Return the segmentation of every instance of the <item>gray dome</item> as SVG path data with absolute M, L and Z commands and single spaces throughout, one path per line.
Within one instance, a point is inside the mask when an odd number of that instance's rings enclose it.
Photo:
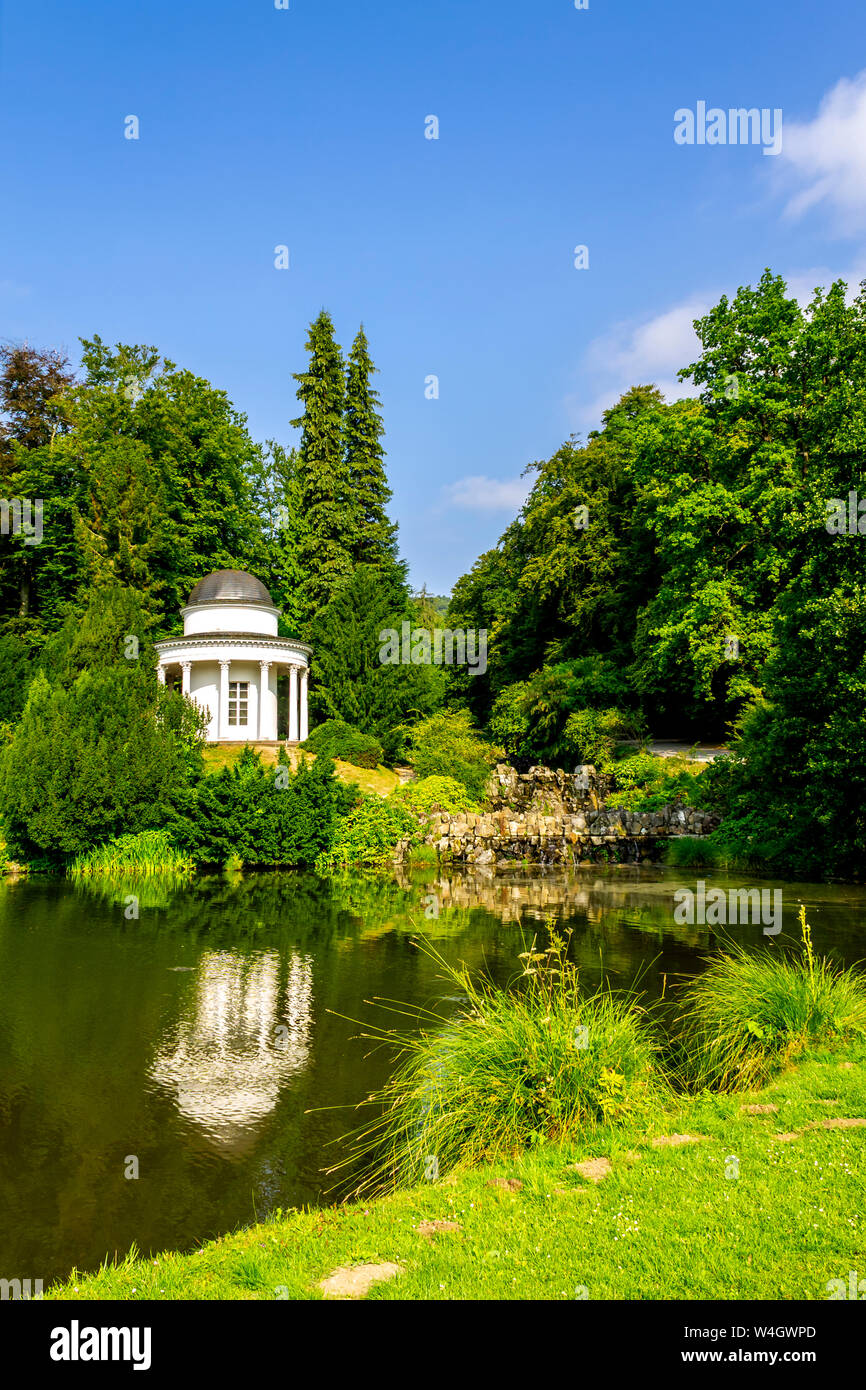
M 211 603 L 217 601 L 238 601 L 250 604 L 258 604 L 273 607 L 272 599 L 267 589 L 258 579 L 246 572 L 235 570 L 221 570 L 207 576 L 196 584 L 189 597 L 188 605 Z

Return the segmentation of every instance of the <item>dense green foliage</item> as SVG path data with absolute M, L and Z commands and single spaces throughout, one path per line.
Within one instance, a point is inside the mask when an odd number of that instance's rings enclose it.
M 320 855 L 330 849 L 341 822 L 355 801 L 356 792 L 335 778 L 333 763 L 322 755 L 312 765 L 303 761 L 294 774 L 284 759 L 274 767 L 264 767 L 259 756 L 247 747 L 234 766 L 197 782 L 193 797 L 170 828 L 173 841 L 199 864 L 221 864 L 240 861 L 247 865 L 282 866 L 312 865 Z
M 373 737 L 366 734 L 338 719 L 330 719 L 317 726 L 303 744 L 303 748 L 318 755 L 347 762 L 359 767 L 376 768 L 382 763 L 383 755 L 382 745 Z
M 383 631 L 400 632 L 403 621 L 413 621 L 413 611 L 404 586 L 388 585 L 373 566 L 361 565 L 336 589 L 312 625 L 310 638 L 316 654 L 316 682 L 311 697 L 311 709 L 318 718 L 339 719 L 374 736 L 384 747 L 387 760 L 392 761 L 398 749 L 394 730 L 433 711 L 443 698 L 445 680 L 440 668 L 430 664 L 383 664 L 380 658 Z
M 757 286 L 723 299 L 696 325 L 702 356 L 680 373 L 697 387 L 698 397 L 665 405 L 654 387 L 633 387 L 583 445 L 572 439 L 536 469 L 536 480 L 524 508 L 500 540 L 455 587 L 448 623 L 488 628 L 489 669 L 485 677 L 452 680 L 452 690 L 518 759 L 605 761 L 628 725 L 687 740 L 741 735 L 731 763 L 710 778 L 730 852 L 745 857 L 759 849 L 777 870 L 851 875 L 862 873 L 866 834 L 864 551 L 866 524 L 858 497 L 866 494 L 866 291 L 847 301 L 844 283 L 816 293 L 805 309 L 787 294 L 783 280 L 767 271 Z
M 94 595 L 82 618 L 72 615 L 48 645 L 44 669 L 32 681 L 23 713 L 0 757 L 0 795 L 9 847 L 22 858 L 45 857 L 61 860 L 117 836 L 165 826 L 197 769 L 201 717 L 192 704 L 158 686 L 142 598 L 130 589 L 113 588 Z
M 410 782 L 396 791 L 393 795 L 417 814 L 427 814 L 435 807 L 446 813 L 453 814 L 479 810 L 479 803 L 469 794 L 464 783 L 449 776 L 431 775 Z
M 326 873 L 344 872 L 354 866 L 387 867 L 394 859 L 397 846 L 401 840 L 416 841 L 421 838 L 417 819 L 405 805 L 393 798 L 383 798 L 374 794 L 363 796 L 337 826 L 331 844 L 322 850 L 315 864 L 317 872 Z
M 703 805 L 707 798 L 701 779 L 704 773 L 694 771 L 685 760 L 656 758 L 644 752 L 612 763 L 611 772 L 614 789 L 608 799 L 611 804 L 635 811 L 656 811 L 669 804 L 678 803 L 691 806 Z
M 489 775 L 499 756 L 500 750 L 479 737 L 467 712 L 442 710 L 419 723 L 408 731 L 409 761 L 420 780 L 433 776 L 452 778 L 463 785 L 475 801 L 482 800 Z

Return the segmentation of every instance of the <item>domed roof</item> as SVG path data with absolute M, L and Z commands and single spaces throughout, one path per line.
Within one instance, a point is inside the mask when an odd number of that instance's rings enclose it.
M 274 606 L 270 593 L 262 583 L 252 575 L 246 572 L 235 570 L 220 570 L 207 576 L 196 584 L 189 597 L 188 605 L 203 604 L 221 601 L 230 601 Z

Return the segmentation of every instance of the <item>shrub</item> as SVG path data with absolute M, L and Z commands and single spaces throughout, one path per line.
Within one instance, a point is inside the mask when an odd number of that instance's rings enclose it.
M 723 866 L 723 859 L 718 846 L 712 836 L 676 836 L 667 841 L 664 854 L 664 862 L 667 866 L 687 869 L 692 868 L 714 868 Z
M 824 1045 L 855 1036 L 866 1036 L 866 983 L 863 978 L 814 956 L 804 908 L 799 909 L 803 944 L 799 953 L 748 952 L 738 945 L 711 961 L 705 971 L 684 989 L 685 1008 L 680 1019 L 685 1078 L 694 1088 L 708 1087 L 725 1091 L 757 1089 L 784 1065 L 811 1045 Z
M 344 761 L 359 767 L 375 769 L 383 762 L 384 755 L 382 745 L 373 735 L 364 733 L 339 719 L 328 719 L 314 730 L 301 747 L 317 755 Z
M 491 769 L 502 755 L 502 750 L 484 741 L 475 728 L 468 712 L 442 710 L 412 728 L 409 735 L 410 761 L 420 780 L 433 776 L 452 778 L 461 783 L 474 800 L 481 800 Z
M 434 805 L 439 807 L 442 811 L 452 814 L 477 810 L 478 805 L 469 794 L 464 784 L 454 778 L 445 776 L 429 776 L 404 785 L 394 793 L 394 797 L 417 814 L 428 814 Z
M 609 799 L 610 803 L 634 811 L 656 811 L 668 804 L 677 803 L 695 807 L 707 798 L 701 798 L 703 772 L 691 772 L 685 759 L 663 759 L 642 752 L 613 763 L 610 769 L 615 789 Z
M 587 708 L 572 713 L 566 721 L 563 740 L 566 754 L 579 762 L 592 764 L 600 771 L 607 771 L 612 763 L 617 741 L 635 736 L 640 728 L 634 717 L 616 708 L 599 710 Z
M 365 1034 L 397 1046 L 399 1061 L 391 1079 L 372 1099 L 382 1107 L 382 1114 L 350 1136 L 351 1155 L 344 1160 L 346 1166 L 362 1161 L 367 1169 L 359 1190 L 383 1191 L 422 1179 L 430 1155 L 436 1155 L 440 1173 L 455 1166 L 504 1157 L 546 1140 L 566 1140 L 602 1123 L 622 1121 L 645 1112 L 663 1085 L 655 1068 L 655 1048 L 642 1012 L 631 999 L 618 999 L 605 990 L 582 998 L 576 968 L 567 961 L 568 940 L 550 931 L 551 945 L 544 951 L 532 948 L 522 955 L 523 971 L 516 988 L 505 990 L 487 981 L 476 981 L 465 966 L 451 967 L 427 944 L 426 949 L 443 968 L 450 987 L 467 1001 L 457 1019 L 406 1037 L 384 1028 Z
M 494 704 L 489 723 L 491 737 L 502 743 L 510 756 L 556 766 L 575 758 L 598 763 L 598 757 L 585 757 L 578 733 L 586 743 L 592 729 L 598 727 L 598 720 L 587 716 L 622 710 L 631 697 L 627 681 L 618 667 L 609 658 L 593 655 L 542 667 L 526 680 L 512 684 L 500 692 Z M 625 731 L 617 737 L 636 736 L 640 728 L 639 716 L 620 712 L 619 721 Z M 581 716 L 575 724 L 571 722 L 575 716 Z
M 173 840 L 199 863 L 224 864 L 235 857 L 243 863 L 265 865 L 312 865 L 319 855 L 329 850 L 339 824 L 356 800 L 356 792 L 335 778 L 333 762 L 320 755 L 312 765 L 303 760 L 293 775 L 282 752 L 278 767 L 263 767 L 260 756 L 246 747 L 234 766 L 199 781 L 189 802 L 170 827 Z
M 76 857 L 68 868 L 69 876 L 76 878 L 99 876 L 114 877 L 129 875 L 141 877 L 164 874 L 187 874 L 194 870 L 192 858 L 178 850 L 167 831 L 146 831 L 121 836 Z
M 352 865 L 383 867 L 392 862 L 398 842 L 405 839 L 417 841 L 421 838 L 417 819 L 408 808 L 394 798 L 385 799 L 376 795 L 364 795 L 339 824 L 330 846 L 320 854 L 315 863 L 316 873 L 327 874 L 343 871 Z

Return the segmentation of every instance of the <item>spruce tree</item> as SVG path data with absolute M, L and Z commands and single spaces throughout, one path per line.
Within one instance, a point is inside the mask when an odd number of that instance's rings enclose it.
M 299 494 L 304 526 L 300 539 L 301 607 L 305 622 L 311 622 L 352 568 L 352 539 L 354 512 L 345 453 L 345 369 L 340 346 L 336 343 L 333 321 L 324 309 L 311 326 L 307 342 L 310 358 L 307 371 L 294 375 L 299 384 L 297 395 L 304 408 L 303 415 L 290 423 L 303 430 L 299 451 Z
M 385 427 L 378 409 L 380 399 L 371 382 L 372 375 L 376 370 L 369 352 L 369 345 L 362 324 L 355 339 L 348 360 L 345 425 L 346 461 L 355 516 L 352 555 L 355 565 L 371 565 L 390 578 L 405 580 L 405 566 L 400 564 L 397 554 L 397 527 L 388 519 L 387 506 L 392 494 L 387 481 L 384 465 L 384 452 L 381 442 Z

